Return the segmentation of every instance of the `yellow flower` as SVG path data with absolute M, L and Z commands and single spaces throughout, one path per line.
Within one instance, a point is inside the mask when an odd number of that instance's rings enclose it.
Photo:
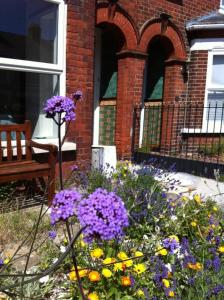
M 130 259 L 131 260 L 124 261 L 123 264 L 127 267 L 131 267 L 133 265 L 133 261 Z
M 197 226 L 197 222 L 196 221 L 192 221 L 191 224 L 192 227 L 196 227 Z
M 117 259 L 113 258 L 107 257 L 107 258 L 103 260 L 103 264 L 105 264 L 105 265 L 114 263 L 116 260 Z
M 146 296 L 145 295 L 143 291 L 144 290 L 139 289 L 137 292 L 137 296 L 142 297 Z
M 87 246 L 87 245 L 82 239 L 80 242 L 81 247 L 83 248 Z
M 97 248 L 93 250 L 90 252 L 91 257 L 94 258 L 99 258 L 104 255 L 104 253 L 102 249 L 101 248 Z
M 71 272 L 69 274 L 69 279 L 72 281 L 76 281 L 77 279 L 76 273 L 74 269 L 74 267 Z M 86 276 L 87 275 L 89 271 L 86 269 L 82 270 L 79 270 L 79 275 L 81 278 Z M 78 265 L 78 269 L 81 269 L 80 265 L 79 267 Z
M 134 271 L 138 274 L 140 274 L 146 271 L 146 265 L 142 263 L 138 264 L 137 263 L 134 267 Z
M 218 208 L 215 206 L 213 206 L 213 211 L 218 211 Z
M 124 252 L 119 252 L 117 255 L 117 256 L 120 260 L 124 260 L 128 259 L 128 257 L 126 253 Z
M 220 246 L 218 249 L 218 250 L 220 253 L 224 253 L 224 246 Z
M 166 288 L 169 288 L 170 287 L 170 283 L 169 280 L 165 279 L 162 279 L 162 282 Z
M 182 201 L 188 201 L 190 199 L 188 197 L 184 196 L 182 197 Z
M 169 237 L 170 239 L 174 239 L 175 241 L 179 243 L 179 238 L 175 235 L 170 235 Z
M 198 262 L 194 264 L 192 263 L 188 263 L 188 268 L 198 271 L 199 271 L 203 268 L 202 267 L 201 263 Z
M 174 297 L 175 295 L 174 291 L 170 290 L 172 291 L 169 291 L 168 296 L 170 297 Z
M 92 282 L 96 282 L 100 280 L 100 274 L 96 271 L 91 271 L 88 275 L 89 280 Z
M 123 263 L 119 262 L 121 263 L 115 263 L 114 266 L 114 271 L 123 271 L 123 265 L 124 267 Z
M 98 297 L 97 293 L 93 292 L 94 293 L 90 293 L 88 296 L 88 300 L 100 300 L 99 295 Z
M 110 278 L 112 275 L 112 273 L 109 269 L 105 268 L 102 270 L 102 275 L 107 278 Z
M 200 195 L 196 194 L 195 194 L 193 198 L 197 204 L 200 204 L 201 203 L 201 199 Z
M 131 286 L 131 281 L 130 277 L 126 276 L 122 276 L 121 279 L 121 284 L 124 286 Z
M 5 260 L 4 258 L 4 264 L 8 264 L 10 260 L 10 258 L 6 258 Z
M 168 252 L 167 251 L 166 249 L 161 246 L 160 245 L 157 249 L 156 255 L 159 255 L 166 256 Z
M 134 253 L 135 257 L 140 257 L 144 255 L 141 251 L 137 251 Z

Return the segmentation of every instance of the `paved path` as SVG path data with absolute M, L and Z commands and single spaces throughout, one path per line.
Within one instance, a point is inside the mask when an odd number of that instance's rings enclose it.
M 217 182 L 216 180 L 195 176 L 187 173 L 180 172 L 176 173 L 164 174 L 165 180 L 170 180 L 174 179 L 180 182 L 176 185 L 176 190 L 174 191 L 178 193 L 180 192 L 185 193 L 191 195 L 193 195 L 197 193 L 204 197 L 210 197 L 215 200 L 218 204 L 224 208 L 224 183 L 222 182 Z

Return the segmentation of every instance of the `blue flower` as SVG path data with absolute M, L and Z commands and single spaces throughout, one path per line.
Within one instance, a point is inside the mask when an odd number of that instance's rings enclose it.
M 49 230 L 48 235 L 50 239 L 55 239 L 57 235 L 58 234 L 54 231 L 50 231 Z

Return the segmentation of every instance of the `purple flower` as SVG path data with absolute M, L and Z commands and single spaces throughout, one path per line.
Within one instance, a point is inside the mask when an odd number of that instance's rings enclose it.
M 77 90 L 73 95 L 73 99 L 76 101 L 81 100 L 83 96 L 83 94 L 81 90 Z
M 4 266 L 4 262 L 0 257 L 0 268 Z
M 219 272 L 221 267 L 221 262 L 219 257 L 217 256 L 215 256 L 213 260 L 213 265 L 215 272 Z
M 193 286 L 195 285 L 195 278 L 194 277 L 190 277 L 188 280 L 188 285 Z
M 179 247 L 179 241 L 178 243 L 177 239 L 173 238 L 171 237 L 173 236 L 169 237 L 163 240 L 163 247 L 169 250 L 171 254 L 174 254 L 176 249 L 180 248 Z
M 48 235 L 50 239 L 55 239 L 57 235 L 58 234 L 54 231 L 50 231 L 49 230 Z
M 80 224 L 84 227 L 86 227 L 83 232 L 84 236 L 84 240 L 89 243 L 95 238 L 98 238 L 104 240 L 111 240 L 115 238 L 120 238 L 123 234 L 123 228 L 129 226 L 127 212 L 121 198 L 117 196 L 114 192 L 109 192 L 106 190 L 99 188 L 98 189 L 80 202 L 78 208 L 78 217 Z
M 75 214 L 75 210 L 77 205 L 77 202 L 81 200 L 81 196 L 77 191 L 71 190 L 63 190 L 56 194 L 53 200 L 51 208 L 51 215 L 50 213 L 51 220 L 51 224 L 53 225 L 58 221 L 63 220 L 67 220 L 67 219 Z
M 71 169 L 72 173 L 73 171 L 77 171 L 78 170 L 78 166 L 77 165 L 73 165 L 72 167 L 71 165 Z
M 46 117 L 51 118 L 52 118 L 58 113 L 64 113 L 63 120 L 64 121 L 68 121 L 75 120 L 75 114 L 74 109 L 75 111 L 75 105 L 73 100 L 67 97 L 61 96 L 53 96 L 53 97 L 47 100 L 43 110 L 46 114 Z
M 182 254 L 187 254 L 189 251 L 189 242 L 187 238 L 185 237 L 183 237 L 181 242 L 181 246 L 180 251 Z

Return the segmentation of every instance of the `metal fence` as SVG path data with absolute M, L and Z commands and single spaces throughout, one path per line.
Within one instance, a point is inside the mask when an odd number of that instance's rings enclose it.
M 224 101 L 221 102 L 209 103 L 209 105 L 187 103 L 163 104 L 159 104 L 149 103 L 142 108 L 134 108 L 133 141 L 133 151 L 145 153 L 158 154 L 163 156 L 176 157 L 193 160 L 224 164 Z

